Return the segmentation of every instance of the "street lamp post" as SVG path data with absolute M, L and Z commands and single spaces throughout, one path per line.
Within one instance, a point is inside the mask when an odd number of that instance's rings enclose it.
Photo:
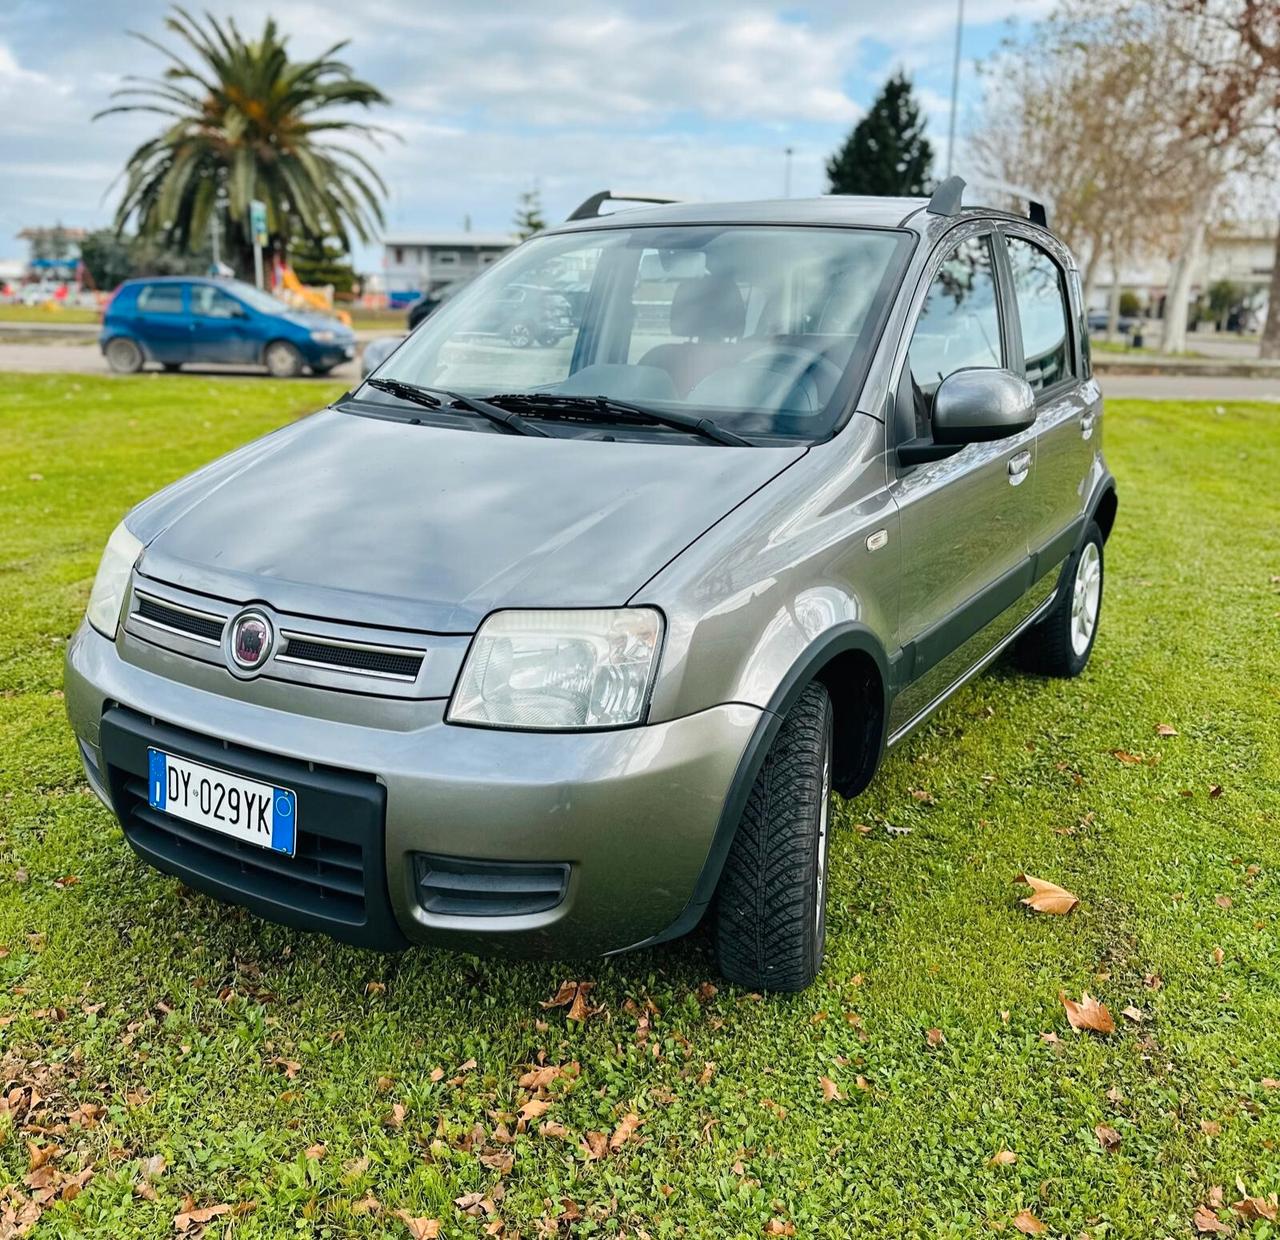
M 952 173 L 954 151 L 959 78 L 961 62 L 961 47 L 964 16 L 964 0 L 958 0 L 958 7 L 953 65 L 953 75 L 950 108 L 948 142 L 946 164 L 946 176 L 950 177 Z

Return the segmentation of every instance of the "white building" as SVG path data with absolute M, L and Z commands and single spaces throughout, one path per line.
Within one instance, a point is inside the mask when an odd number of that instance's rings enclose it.
M 457 281 L 468 279 L 494 262 L 519 242 L 514 234 L 459 231 L 391 235 L 383 239 L 383 273 L 385 290 L 392 303 L 403 303 Z

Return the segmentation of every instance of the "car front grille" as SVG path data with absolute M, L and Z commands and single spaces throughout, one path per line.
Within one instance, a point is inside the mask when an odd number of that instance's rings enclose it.
M 175 632 L 186 634 L 207 642 L 220 643 L 226 621 L 220 616 L 171 603 L 140 591 L 135 591 L 136 608 L 134 613 L 142 622 Z
M 415 680 L 423 662 L 423 654 L 419 652 L 372 645 L 309 638 L 285 631 L 285 648 L 277 656 L 278 660 L 330 667 L 410 681 Z
M 111 707 L 102 717 L 101 746 L 112 803 L 130 845 L 149 863 L 218 898 L 246 906 L 267 919 L 309 930 L 320 930 L 346 942 L 390 951 L 407 945 L 395 921 L 386 889 L 384 839 L 385 789 L 372 777 L 298 762 L 223 743 L 173 727 L 121 707 Z M 299 832 L 293 857 L 237 840 L 150 808 L 147 785 L 147 751 L 150 747 L 295 791 Z

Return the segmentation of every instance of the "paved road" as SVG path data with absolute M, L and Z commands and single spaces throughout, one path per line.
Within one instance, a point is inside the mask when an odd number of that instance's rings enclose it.
M 1164 400 L 1271 401 L 1280 402 L 1280 376 L 1259 378 L 1168 375 L 1099 375 L 1098 379 L 1105 398 L 1142 398 Z
M 110 370 L 96 343 L 18 343 L 0 342 L 0 371 L 35 373 L 56 372 L 94 374 L 111 374 Z M 209 365 L 183 367 L 183 374 L 263 377 L 267 372 L 262 368 Z M 358 363 L 354 361 L 335 368 L 325 380 L 354 381 L 359 377 Z M 146 373 L 161 373 L 160 367 L 145 368 Z
M 1280 376 L 1260 378 L 1165 375 L 1103 375 L 1099 378 L 1105 395 L 1110 397 L 1191 400 L 1259 400 L 1280 402 Z M 12 343 L 0 342 L 0 371 L 108 374 L 109 370 L 96 344 Z M 182 373 L 227 376 L 263 376 L 263 369 L 210 366 L 186 367 Z M 354 362 L 335 368 L 328 380 L 354 382 L 358 377 L 358 365 Z

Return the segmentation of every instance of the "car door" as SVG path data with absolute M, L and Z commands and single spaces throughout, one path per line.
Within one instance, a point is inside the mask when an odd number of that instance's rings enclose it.
M 1038 576 L 1059 566 L 1076 541 L 1088 498 L 1086 493 L 1096 450 L 1094 430 L 1102 399 L 1096 384 L 1086 377 L 1079 326 L 1082 310 L 1073 304 L 1079 289 L 1073 290 L 1073 267 L 1067 253 L 1043 233 L 1004 224 L 1014 315 L 1026 377 L 1037 396 L 1036 443 L 1036 475 L 1028 536 Z
M 1034 432 L 1033 428 L 1003 439 L 970 444 L 943 460 L 906 467 L 891 457 L 891 492 L 900 514 L 902 580 L 898 633 L 907 683 L 894 700 L 890 720 L 891 735 L 902 731 L 1002 642 L 1026 614 L 1025 592 L 1029 583 L 1028 525 L 1035 489 Z M 913 323 L 902 352 L 893 431 L 896 441 L 931 437 L 932 398 L 944 377 L 966 368 L 1021 368 L 1009 314 L 1000 235 L 988 222 L 976 221 L 948 232 L 917 288 Z
M 187 312 L 184 285 L 178 282 L 158 282 L 146 285 L 138 291 L 136 302 L 136 330 L 149 356 L 160 362 L 176 364 L 189 360 L 192 340 L 191 321 Z
M 193 360 L 232 364 L 256 361 L 257 344 L 252 335 L 248 313 L 238 300 L 210 283 L 189 285 L 190 304 L 193 321 Z

